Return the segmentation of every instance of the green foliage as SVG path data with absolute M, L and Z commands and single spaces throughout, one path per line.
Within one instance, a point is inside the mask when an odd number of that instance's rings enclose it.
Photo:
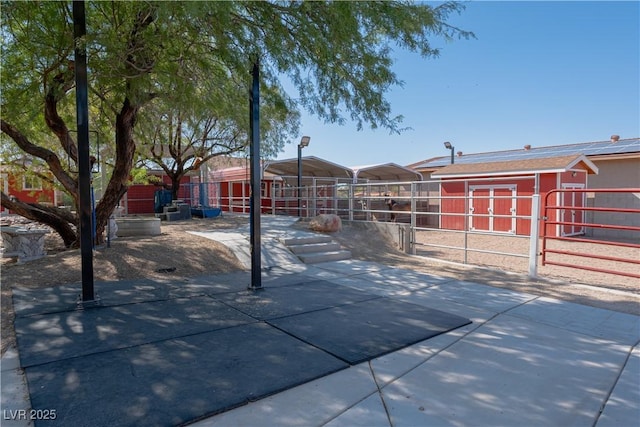
M 131 172 L 131 184 L 147 184 L 160 182 L 157 176 L 150 175 L 146 172 L 148 172 L 147 168 L 133 168 Z
M 436 35 L 448 38 L 473 36 L 446 23 L 448 16 L 464 9 L 459 3 L 449 2 L 437 6 L 407 1 L 301 2 L 297 1 L 123 2 L 98 2 L 86 3 L 88 35 L 80 42 L 88 49 L 90 96 L 90 126 L 99 133 L 106 157 L 116 156 L 113 148 L 115 117 L 125 98 L 140 108 L 136 136 L 139 146 L 149 145 L 158 131 L 166 126 L 168 117 L 179 115 L 185 119 L 185 139 L 197 138 L 199 126 L 204 120 L 217 119 L 221 135 L 234 135 L 246 146 L 248 129 L 248 91 L 251 81 L 250 71 L 254 61 L 261 60 L 262 133 L 266 156 L 274 156 L 286 142 L 298 140 L 299 109 L 305 109 L 328 122 L 343 124 L 348 117 L 359 126 L 381 127 L 393 132 L 400 131 L 401 117 L 393 117 L 385 95 L 391 87 L 403 83 L 391 70 L 394 49 L 408 49 L 430 57 L 440 53 L 430 45 L 429 38 Z M 6 1 L 1 4 L 2 67 L 3 75 L 0 96 L 3 119 L 19 128 L 26 137 L 64 157 L 43 118 L 44 98 L 54 79 L 70 71 L 73 59 L 73 35 L 70 2 L 51 1 L 39 2 Z M 70 129 L 75 128 L 75 98 L 71 93 L 56 93 L 59 98 L 58 112 Z M 4 135 L 0 141 L 2 154 L 15 152 L 15 147 Z M 295 85 L 294 93 L 286 93 L 280 82 L 284 75 Z

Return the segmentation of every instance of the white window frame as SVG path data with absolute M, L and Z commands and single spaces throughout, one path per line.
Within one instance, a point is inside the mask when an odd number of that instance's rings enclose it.
M 22 187 L 23 191 L 35 191 L 42 190 L 42 179 L 38 177 L 28 177 L 24 174 L 22 181 Z M 27 186 L 27 181 L 28 179 L 33 180 L 35 180 L 38 185 L 39 183 L 39 186 L 35 187 Z

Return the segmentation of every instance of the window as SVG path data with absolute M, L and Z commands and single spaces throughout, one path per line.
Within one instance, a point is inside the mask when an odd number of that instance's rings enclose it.
M 41 178 L 35 177 L 24 176 L 23 179 L 23 190 L 42 190 L 42 183 L 40 179 Z

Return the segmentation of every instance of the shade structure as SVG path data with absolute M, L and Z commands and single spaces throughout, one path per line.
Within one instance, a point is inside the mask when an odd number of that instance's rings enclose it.
M 352 167 L 354 174 L 354 180 L 397 181 L 420 181 L 423 179 L 422 174 L 411 169 L 394 163 L 386 163 L 374 165 Z
M 353 171 L 349 168 L 320 158 L 313 156 L 306 156 L 302 158 L 303 173 L 304 177 L 342 178 L 353 179 Z M 290 176 L 297 176 L 298 170 L 298 158 L 270 161 L 265 164 L 264 171 L 272 173 L 283 177 Z

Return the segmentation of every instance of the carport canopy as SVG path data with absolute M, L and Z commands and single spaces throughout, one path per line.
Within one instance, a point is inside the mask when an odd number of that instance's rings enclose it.
M 394 163 L 389 163 L 354 167 L 350 168 L 313 156 L 307 156 L 301 158 L 302 166 L 302 179 L 306 182 L 311 178 L 335 178 L 343 180 L 346 179 L 356 182 L 360 180 L 383 181 L 411 181 L 422 180 L 422 175 L 414 170 Z M 298 171 L 298 158 L 278 160 L 265 162 L 264 173 L 271 173 L 283 177 L 297 177 Z
M 409 168 L 401 166 L 395 163 L 386 163 L 375 165 L 353 167 L 354 181 L 360 180 L 389 181 L 422 181 L 422 175 L 418 172 Z
M 302 164 L 302 173 L 303 177 L 331 178 L 338 178 L 352 180 L 353 176 L 353 172 L 350 168 L 313 156 L 307 156 L 301 158 Z M 297 177 L 298 171 L 298 158 L 278 160 L 266 162 L 264 171 L 284 177 Z

